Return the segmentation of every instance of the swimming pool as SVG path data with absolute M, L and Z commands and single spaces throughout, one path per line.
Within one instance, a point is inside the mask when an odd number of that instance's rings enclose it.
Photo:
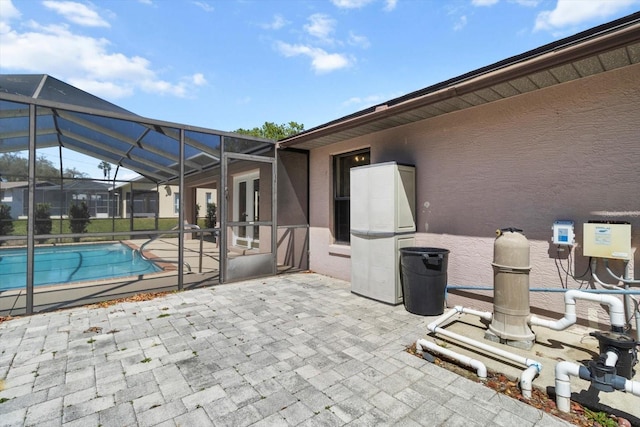
M 38 286 L 141 275 L 161 271 L 153 262 L 143 259 L 128 246 L 120 243 L 109 243 L 107 244 L 91 244 L 39 247 L 35 248 L 34 273 L 34 286 Z M 16 249 L 0 249 L 0 291 L 26 287 L 26 247 Z

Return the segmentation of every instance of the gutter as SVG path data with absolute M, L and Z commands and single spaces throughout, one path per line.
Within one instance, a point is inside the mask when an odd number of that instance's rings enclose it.
M 580 60 L 636 42 L 640 41 L 640 11 L 625 17 L 535 49 L 420 90 L 352 114 L 279 141 L 280 146 L 287 147 L 299 144 L 410 111 L 431 104 L 463 95 L 516 79 L 571 62 Z

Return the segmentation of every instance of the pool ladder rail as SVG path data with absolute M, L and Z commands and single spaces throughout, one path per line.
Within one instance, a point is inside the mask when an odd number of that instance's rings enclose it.
M 145 241 L 138 249 L 134 249 L 133 251 L 139 253 L 140 257 L 145 260 L 155 262 L 179 263 L 179 261 L 175 260 L 160 258 L 155 258 L 151 259 L 147 258 L 144 254 L 144 250 L 146 246 L 159 238 L 163 236 L 163 234 L 158 234 Z M 199 273 L 203 272 L 202 271 L 203 241 L 203 233 L 199 232 L 200 238 L 199 263 Z M 200 227 L 195 224 L 184 223 L 184 230 L 191 229 L 200 230 Z M 191 273 L 192 271 L 190 264 L 183 260 L 183 264 L 187 267 L 188 272 Z M 179 224 L 170 230 L 173 231 L 180 229 Z

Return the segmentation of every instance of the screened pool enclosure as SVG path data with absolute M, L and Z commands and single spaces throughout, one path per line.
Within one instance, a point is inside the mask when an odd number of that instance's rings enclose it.
M 278 150 L 274 141 L 226 132 L 143 118 L 47 75 L 0 75 L 0 154 L 2 162 L 0 181 L 0 315 L 16 315 L 120 298 L 140 293 L 179 290 L 304 269 L 308 267 L 308 195 L 306 151 Z M 90 280 L 77 272 L 88 268 L 92 253 L 87 244 L 117 243 L 119 254 L 104 252 L 99 274 Z M 82 161 L 100 169 L 98 180 L 77 170 Z M 39 284 L 37 278 L 56 268 L 57 283 Z M 130 275 L 111 276 L 124 262 Z M 155 267 L 138 271 L 136 263 L 149 262 Z M 54 261 L 40 254 L 59 253 L 63 257 Z M 13 287 L 3 290 L 10 277 Z

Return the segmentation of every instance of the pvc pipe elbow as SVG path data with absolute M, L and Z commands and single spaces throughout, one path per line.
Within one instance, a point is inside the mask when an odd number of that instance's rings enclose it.
M 435 320 L 427 325 L 427 329 L 431 332 L 435 332 L 435 329 L 441 324 L 458 313 L 457 308 L 452 309 L 446 312 Z
M 570 401 L 571 391 L 570 376 L 579 376 L 580 366 L 571 362 L 566 361 L 562 361 L 556 364 L 555 371 L 556 378 L 555 381 L 556 403 L 558 409 L 562 412 L 569 413 L 570 411 Z
M 569 381 L 571 376 L 579 377 L 580 366 L 574 363 L 567 361 L 561 361 L 556 364 L 555 368 L 555 372 L 556 380 Z
M 624 308 L 622 301 L 613 295 L 588 293 L 577 290 L 570 290 L 565 293 L 565 301 L 568 309 L 570 308 L 569 304 L 572 302 L 574 314 L 575 312 L 575 299 L 581 299 L 605 304 L 609 306 L 610 310 L 609 314 L 610 316 L 610 322 L 612 326 L 625 328 L 624 327 L 626 323 L 625 319 Z
M 520 385 L 523 395 L 526 399 L 530 399 L 532 396 L 532 382 L 536 375 L 540 372 L 539 368 L 539 364 L 533 364 L 523 371 L 521 376 Z
M 556 320 L 550 320 L 542 319 L 532 315 L 529 320 L 529 323 L 532 325 L 545 327 L 554 330 L 558 331 L 563 330 L 576 323 L 577 318 L 575 313 L 566 313 L 564 317 L 560 319 Z

